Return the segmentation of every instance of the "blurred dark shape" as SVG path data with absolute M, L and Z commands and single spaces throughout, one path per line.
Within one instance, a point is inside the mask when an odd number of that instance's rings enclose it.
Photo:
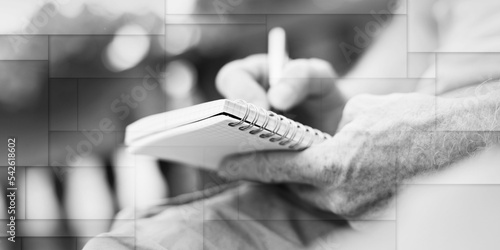
M 129 25 L 141 26 L 145 37 L 151 34 L 160 34 L 164 28 L 163 19 L 153 13 L 140 14 L 124 13 L 117 18 L 97 15 L 86 8 L 75 18 L 70 18 L 57 14 L 50 17 L 47 23 L 37 28 L 33 36 L 15 35 L 23 41 L 16 54 L 2 54 L 2 59 L 12 61 L 0 61 L 0 114 L 2 121 L 0 125 L 1 137 L 14 136 L 18 138 L 17 148 L 19 152 L 18 166 L 50 166 L 57 162 L 55 167 L 48 169 L 53 176 L 48 178 L 48 183 L 52 183 L 56 191 L 52 196 L 57 196 L 59 203 L 53 206 L 63 205 L 62 200 L 69 192 L 62 183 L 67 176 L 57 166 L 59 162 L 64 164 L 66 156 L 65 146 L 76 148 L 71 142 L 52 148 L 51 138 L 56 134 L 62 135 L 56 126 L 51 126 L 51 111 L 57 112 L 56 119 L 71 120 L 75 118 L 75 105 L 49 106 L 50 101 L 59 96 L 67 96 L 74 97 L 78 107 L 79 83 L 54 89 L 48 80 L 53 77 L 82 78 L 141 78 L 145 75 L 146 67 L 163 70 L 165 61 L 160 39 L 148 39 L 147 53 L 131 67 L 120 72 L 110 70 L 103 61 L 103 55 L 119 28 Z M 96 86 L 90 103 L 80 103 L 80 107 L 94 107 L 98 109 L 109 109 L 111 98 L 99 98 L 105 93 L 120 94 L 130 92 L 130 89 L 119 89 L 124 86 L 104 84 Z M 134 109 L 128 119 L 116 121 L 116 128 L 122 133 L 126 123 L 146 115 L 166 111 L 164 98 L 156 99 L 152 94 L 151 99 L 156 105 L 145 105 L 141 108 Z M 100 158 L 108 181 L 108 185 L 114 185 L 110 163 L 110 154 L 118 144 L 118 137 L 114 137 L 112 143 L 105 143 L 93 150 L 92 155 Z M 77 228 L 77 224 L 68 227 L 64 220 L 53 220 L 53 227 L 46 227 L 45 235 L 72 235 L 86 228 Z M 67 249 L 60 241 L 47 242 L 38 246 L 42 249 Z M 75 129 L 64 133 L 77 134 L 78 122 L 62 124 L 62 129 L 76 125 Z M 52 4 L 45 4 L 33 17 L 45 12 L 47 8 L 54 10 Z M 0 173 L 2 186 L 5 185 L 6 173 Z M 35 187 L 30 195 L 35 195 L 44 187 Z M 72 101 L 71 98 L 61 98 L 59 104 Z M 18 200 L 20 209 L 27 205 L 24 200 Z M 7 163 L 5 154 L 0 157 L 3 166 Z M 111 221 L 103 221 L 104 228 L 97 232 L 102 232 Z M 27 59 L 45 60 L 49 61 L 14 61 Z M 162 95 L 161 87 L 157 89 L 157 97 Z M 9 47 L 15 46 L 10 40 L 6 40 Z M 113 206 L 111 211 L 115 213 L 119 207 Z M 0 149 L 6 151 L 5 146 L 2 142 Z M 35 176 L 32 178 L 47 178 L 47 176 Z M 161 83 L 154 76 L 152 80 Z M 47 39 L 44 43 L 38 38 Z M 35 226 L 33 233 L 40 228 Z M 138 34 L 121 34 L 133 36 Z M 45 50 L 40 48 L 46 44 Z M 92 204 L 98 208 L 99 204 Z M 43 55 L 44 50 L 47 54 Z

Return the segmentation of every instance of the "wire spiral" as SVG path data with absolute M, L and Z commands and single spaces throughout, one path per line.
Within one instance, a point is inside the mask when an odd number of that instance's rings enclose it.
M 256 135 L 260 133 L 259 138 L 263 139 L 267 139 L 271 142 L 276 142 L 282 146 L 286 146 L 291 149 L 297 149 L 297 147 L 303 144 L 304 140 L 308 139 L 307 145 L 300 149 L 304 149 L 310 147 L 314 142 L 316 138 L 322 138 L 323 140 L 329 138 L 330 136 L 320 131 L 291 120 L 283 116 L 256 106 L 250 103 L 248 103 L 242 100 L 237 100 L 238 103 L 245 105 L 245 112 L 240 121 L 228 123 L 228 126 L 233 127 L 237 127 L 241 131 L 245 131 L 250 130 L 249 134 Z M 275 125 L 273 129 L 269 127 L 271 120 L 274 120 Z M 279 133 L 282 126 L 286 126 L 286 128 L 282 134 Z M 257 123 L 263 118 L 263 122 L 260 127 Z M 299 139 L 293 144 L 295 138 Z M 263 131 L 271 131 L 265 133 Z M 250 123 L 247 125 L 244 123 Z M 252 113 L 254 114 L 252 118 Z

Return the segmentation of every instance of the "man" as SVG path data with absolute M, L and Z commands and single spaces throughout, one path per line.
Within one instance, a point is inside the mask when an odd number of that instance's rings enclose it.
M 95 239 L 85 249 L 100 246 L 147 249 L 389 249 L 395 246 L 395 229 L 385 225 L 393 221 L 395 196 L 403 186 L 421 176 L 437 172 L 489 149 L 499 151 L 494 146 L 499 144 L 500 88 L 497 80 L 500 75 L 500 57 L 493 53 L 500 53 L 500 23 L 494 21 L 500 7 L 500 3 L 493 1 L 445 0 L 441 1 L 408 1 L 408 36 L 406 18 L 396 16 L 374 45 L 348 75 L 339 78 L 327 62 L 317 59 L 295 59 L 285 65 L 281 81 L 267 90 L 259 80 L 266 78 L 267 59 L 265 55 L 255 55 L 229 64 L 222 69 L 217 78 L 217 86 L 224 97 L 244 99 L 266 108 L 289 110 L 295 107 L 312 116 L 303 122 L 335 135 L 332 139 L 300 152 L 264 152 L 233 156 L 225 160 L 219 171 L 220 175 L 232 180 L 251 180 L 260 183 L 278 183 L 273 185 L 243 183 L 239 187 L 212 191 L 219 194 L 191 203 L 182 202 L 183 206 L 172 203 L 149 210 L 134 225 L 117 225 L 111 233 Z M 408 64 L 396 53 L 406 46 L 408 38 Z M 411 66 L 412 74 L 420 70 L 420 76 L 402 79 Z M 135 241 L 120 240 L 119 235 L 136 237 Z M 429 52 L 438 52 L 431 63 L 426 62 L 435 55 Z M 430 209 L 440 205 L 430 204 Z

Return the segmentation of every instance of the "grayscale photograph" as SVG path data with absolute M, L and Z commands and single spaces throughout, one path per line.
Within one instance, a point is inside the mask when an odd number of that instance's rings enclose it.
M 500 0 L 19 0 L 0 1 L 0 250 L 500 250 Z

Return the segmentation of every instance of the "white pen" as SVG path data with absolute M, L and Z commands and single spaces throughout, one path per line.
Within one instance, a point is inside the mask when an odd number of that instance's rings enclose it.
M 278 82 L 282 76 L 282 71 L 284 66 L 288 61 L 289 59 L 286 47 L 286 34 L 283 28 L 279 27 L 274 27 L 276 28 L 271 29 L 268 36 L 268 49 L 269 85 L 272 86 Z

